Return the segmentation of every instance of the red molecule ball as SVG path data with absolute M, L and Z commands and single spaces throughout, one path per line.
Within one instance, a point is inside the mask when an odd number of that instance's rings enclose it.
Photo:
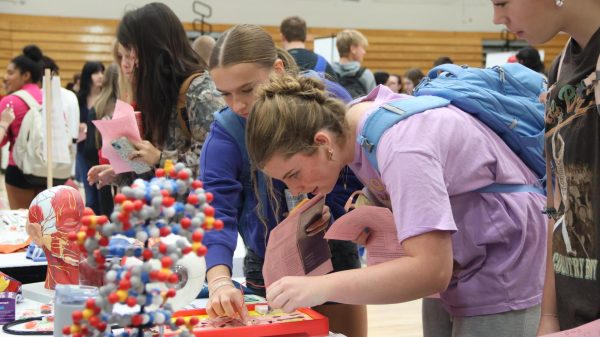
M 166 196 L 164 197 L 162 202 L 163 206 L 168 207 L 170 207 L 174 205 L 175 201 L 174 197 Z
M 199 200 L 198 196 L 195 194 L 189 194 L 187 198 L 187 202 L 192 205 L 194 205 L 198 204 Z
M 198 324 L 199 322 L 199 318 L 195 316 L 194 316 L 192 317 L 191 317 L 189 321 L 190 325 L 194 326 Z
M 131 288 L 131 282 L 127 279 L 121 279 L 121 281 L 119 283 L 119 289 L 124 290 L 129 290 L 127 289 Z
M 211 202 L 214 200 L 214 197 L 212 193 L 210 192 L 206 192 L 205 195 L 206 197 L 206 201 L 210 203 Z
M 98 243 L 99 243 L 100 246 L 108 246 L 109 244 L 109 240 L 108 238 L 103 236 L 103 237 L 100 238 Z
M 116 204 L 119 204 L 123 203 L 127 199 L 125 195 L 121 193 L 120 193 L 116 195 L 115 194 L 114 200 Z
M 180 221 L 182 228 L 187 229 L 191 226 L 191 219 L 187 218 L 188 217 L 183 217 Z
M 172 288 L 171 288 L 167 290 L 167 292 L 166 296 L 169 298 L 171 298 L 175 297 L 176 294 L 176 290 Z
M 216 230 L 220 230 L 223 229 L 224 225 L 223 221 L 219 219 L 216 219 L 213 224 L 213 228 Z
M 68 235 L 68 239 L 71 241 L 76 241 L 77 239 L 77 232 L 69 232 Z
M 206 206 L 205 210 L 204 208 L 204 213 L 205 215 L 210 217 L 214 217 L 215 213 L 215 209 L 211 206 Z
M 127 305 L 130 307 L 134 307 L 137 303 L 137 301 L 135 297 L 128 297 L 126 301 Z
M 169 283 L 174 284 L 178 282 L 178 277 L 176 273 L 174 273 L 169 276 L 168 281 Z
M 132 315 L 131 322 L 132 326 L 139 326 L 141 325 L 143 320 L 143 316 L 141 315 L 134 315 L 133 317 Z
M 140 211 L 143 207 L 144 206 L 144 202 L 141 200 L 136 200 L 133 202 L 134 208 L 136 211 Z
M 145 249 L 142 254 L 142 256 L 144 260 L 148 260 L 152 258 L 153 256 L 153 254 L 151 250 L 149 249 Z
M 85 207 L 83 212 L 83 216 L 88 216 L 95 215 L 94 211 L 90 208 L 89 207 Z
M 189 179 L 189 173 L 187 172 L 188 171 L 182 170 L 178 172 L 177 177 L 178 179 L 185 180 Z
M 97 328 L 98 324 L 99 322 L 100 324 L 100 318 L 99 320 L 98 316 L 91 316 L 88 320 L 89 324 L 92 326 Z
M 185 255 L 191 252 L 192 250 L 193 249 L 189 246 L 186 247 L 182 249 L 182 253 Z
M 192 183 L 192 187 L 194 190 L 200 188 L 204 187 L 203 186 L 203 183 L 199 180 L 194 180 Z
M 83 317 L 82 311 L 74 311 L 72 314 L 72 318 L 74 323 L 78 323 Z
M 175 321 L 175 325 L 180 326 L 184 325 L 185 324 L 185 320 L 181 317 L 178 317 Z
M 202 245 L 197 251 L 198 252 L 196 252 L 198 256 L 202 256 L 206 255 L 207 251 L 207 250 L 206 246 Z
M 203 238 L 203 235 L 201 231 L 199 230 L 197 230 L 193 232 L 192 237 L 192 241 L 195 242 L 201 242 Z
M 161 228 L 160 228 L 159 232 L 161 237 L 165 237 L 169 235 L 171 232 L 171 230 L 167 227 L 166 226 Z
M 97 224 L 102 225 L 108 222 L 108 217 L 104 215 L 101 215 L 97 217 Z
M 156 169 L 155 174 L 156 177 L 164 177 L 166 172 L 165 171 L 163 168 L 158 168 L 160 169 Z
M 86 305 L 85 303 L 86 308 L 90 309 L 94 309 L 96 305 L 95 304 L 95 299 L 93 298 L 88 298 L 86 301 Z
M 171 258 L 167 256 L 166 256 L 161 259 L 161 263 L 163 268 L 169 268 L 171 267 L 173 262 Z
M 101 332 L 105 331 L 107 327 L 107 324 L 105 322 L 101 321 L 96 325 L 97 330 Z
M 119 301 L 119 297 L 116 293 L 115 291 L 108 296 L 108 301 L 113 304 L 117 303 Z
M 71 330 L 70 326 L 67 326 L 63 327 L 62 331 L 63 335 L 69 335 L 71 334 Z

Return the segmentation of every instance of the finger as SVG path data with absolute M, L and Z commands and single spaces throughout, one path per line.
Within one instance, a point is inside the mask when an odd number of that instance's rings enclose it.
M 207 303 L 206 309 L 207 315 L 208 313 L 209 318 L 213 319 L 217 317 L 218 317 L 218 315 L 215 311 L 213 307 L 212 302 L 209 300 Z
M 281 280 L 278 280 L 270 285 L 266 290 L 266 296 L 267 302 L 271 302 L 272 301 L 276 298 L 280 291 L 279 289 L 280 281 Z
M 355 240 L 356 243 L 364 246 L 367 244 L 370 234 L 370 229 L 369 227 L 365 227 L 357 237 Z
M 233 301 L 231 297 L 230 297 L 226 300 L 221 302 L 221 304 L 225 312 L 225 315 L 229 317 L 236 317 L 236 315 L 238 311 L 238 307 L 234 305 Z
M 245 324 L 247 324 L 250 319 L 250 315 L 249 314 L 248 309 L 244 303 L 242 303 L 240 314 L 242 321 Z
M 291 313 L 297 309 L 295 308 L 299 307 L 290 299 L 282 308 L 283 311 L 287 313 Z
M 225 314 L 225 312 L 222 307 L 221 303 L 220 298 L 218 298 L 216 299 L 211 301 L 211 309 L 214 313 L 214 316 L 217 317 L 224 316 Z
M 317 221 L 310 225 L 306 228 L 306 232 L 308 236 L 313 236 L 319 233 L 325 229 L 328 222 L 329 221 L 325 221 L 321 220 Z

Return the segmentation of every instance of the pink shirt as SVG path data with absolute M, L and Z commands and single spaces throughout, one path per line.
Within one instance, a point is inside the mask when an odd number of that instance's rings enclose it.
M 367 187 L 383 201 L 391 205 L 400 241 L 432 231 L 447 231 L 452 233 L 454 264 L 453 275 L 448 289 L 440 295 L 450 313 L 457 316 L 484 315 L 528 308 L 541 303 L 546 251 L 546 220 L 541 211 L 545 204 L 545 197 L 532 193 L 507 193 L 503 194 L 471 192 L 492 183 L 533 184 L 537 178 L 497 135 L 480 121 L 456 108 L 451 106 L 424 112 L 410 117 L 385 131 L 377 148 L 377 159 L 381 176 L 372 168 L 358 143 L 355 160 L 350 166 Z M 411 96 L 395 94 L 385 87 L 379 86 L 362 100 L 379 104 L 398 99 L 410 99 Z M 357 127 L 360 132 L 370 111 L 363 118 Z
M 11 94 L 6 96 L 0 100 L 0 113 L 2 113 L 8 104 L 12 103 L 15 116 L 14 120 L 10 125 L 7 135 L 0 144 L 0 146 L 5 145 L 7 141 L 10 142 L 9 153 L 9 165 L 14 166 L 16 165 L 13 159 L 13 149 L 15 140 L 19 132 L 24 116 L 29 110 L 29 108 L 22 99 Z M 21 88 L 31 94 L 41 105 L 42 101 L 42 92 L 37 84 L 28 83 Z

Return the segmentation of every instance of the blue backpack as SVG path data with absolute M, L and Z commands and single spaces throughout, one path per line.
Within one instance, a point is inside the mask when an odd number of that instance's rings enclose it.
M 317 56 L 317 60 L 313 70 L 319 73 L 324 73 L 326 70 L 328 63 L 326 59 L 320 55 L 316 54 Z
M 544 107 L 537 97 L 546 90 L 546 81 L 541 75 L 517 63 L 511 63 L 486 69 L 463 67 L 452 64 L 444 64 L 430 70 L 428 76 L 424 78 L 414 90 L 415 98 L 393 101 L 384 104 L 367 118 L 362 132 L 356 140 L 364 150 L 371 165 L 378 171 L 376 156 L 376 147 L 383 133 L 391 126 L 415 114 L 428 110 L 446 106 L 451 104 L 477 118 L 498 134 L 501 138 L 543 182 L 545 174 L 544 143 Z M 477 191 L 481 192 L 533 192 L 545 194 L 544 190 L 536 186 L 493 184 Z

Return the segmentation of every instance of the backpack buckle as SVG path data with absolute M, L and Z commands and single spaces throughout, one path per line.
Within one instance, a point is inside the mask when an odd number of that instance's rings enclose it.
M 406 111 L 394 106 L 390 104 L 384 104 L 380 107 L 394 113 L 399 114 L 397 115 L 402 115 L 406 113 Z
M 373 151 L 374 146 L 373 144 L 369 142 L 367 138 L 363 136 L 360 136 L 359 143 L 362 148 L 366 149 L 369 153 Z
M 552 207 L 545 207 L 542 211 L 542 213 L 546 215 L 549 218 L 547 219 L 552 219 L 556 220 L 557 218 L 557 212 L 556 208 Z

